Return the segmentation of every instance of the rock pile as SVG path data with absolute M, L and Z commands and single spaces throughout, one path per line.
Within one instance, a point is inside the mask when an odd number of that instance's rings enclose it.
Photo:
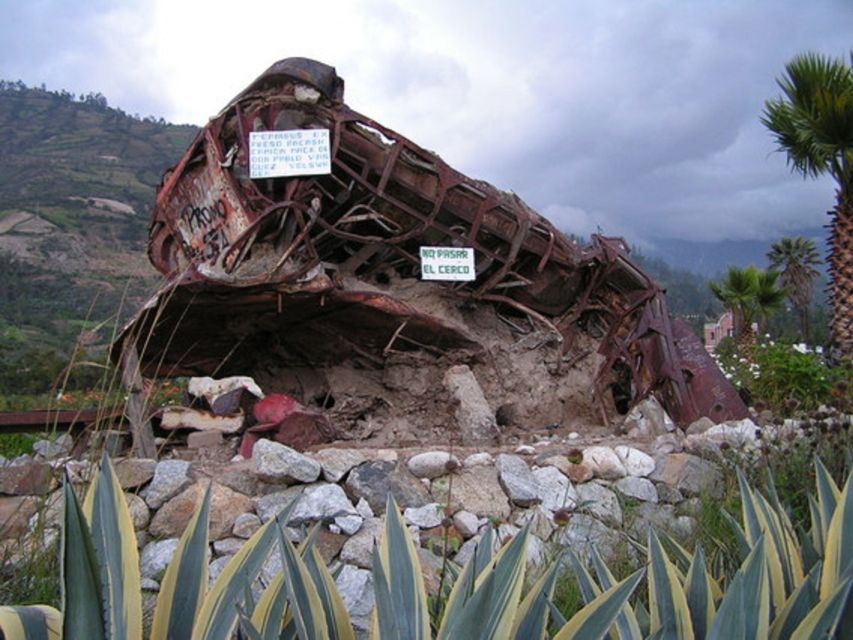
M 654 425 L 632 426 L 648 430 L 645 444 L 579 446 L 577 437 L 552 438 L 517 447 L 514 451 L 412 450 L 329 448 L 304 453 L 272 440 L 257 440 L 252 460 L 237 455 L 229 462 L 213 465 L 202 456 L 195 460 L 116 459 L 115 470 L 125 494 L 138 538 L 143 589 L 153 593 L 185 527 L 210 484 L 212 492 L 210 520 L 210 581 L 253 533 L 295 499 L 299 499 L 286 524 L 286 533 L 294 542 L 302 539 L 308 526 L 321 522 L 317 544 L 326 562 L 344 565 L 336 580 L 357 627 L 367 629 L 373 596 L 370 568 L 373 545 L 382 531 L 382 518 L 388 494 L 394 495 L 419 549 L 429 588 L 435 589 L 444 553 L 461 565 L 469 559 L 485 527 L 495 526 L 501 541 L 530 525 L 529 563 L 539 566 L 557 546 L 569 546 L 583 557 L 593 543 L 605 556 L 626 543 L 626 534 L 642 536 L 650 525 L 682 539 L 694 531 L 700 495 L 721 496 L 720 447 L 737 447 L 748 456 L 769 439 L 784 440 L 799 437 L 803 426 L 793 420 L 759 427 L 749 419 L 717 425 L 693 424 L 686 434 L 669 428 L 652 403 L 646 404 L 642 420 Z M 34 455 L 0 462 L 0 554 L 24 559 L 29 548 L 22 537 L 42 545 L 55 542 L 62 511 L 58 478 L 63 470 L 75 484 L 82 485 L 93 470 L 89 462 L 69 459 L 70 438 L 34 446 Z M 280 559 L 273 553 L 259 579 L 267 583 L 279 568 Z M 850 415 L 831 418 L 850 422 Z

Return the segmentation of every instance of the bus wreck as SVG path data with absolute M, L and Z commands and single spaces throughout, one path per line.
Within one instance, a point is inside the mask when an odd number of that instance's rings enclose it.
M 114 351 L 135 344 L 143 376 L 252 375 L 266 389 L 291 395 L 306 405 L 325 412 L 339 438 L 368 438 L 385 429 L 398 444 L 408 440 L 453 437 L 454 405 L 468 380 L 496 415 L 496 424 L 533 430 L 559 427 L 580 419 L 608 425 L 648 395 L 656 397 L 676 423 L 684 427 L 704 415 L 717 422 L 746 417 L 746 407 L 686 325 L 668 316 L 664 291 L 630 260 L 624 240 L 595 235 L 588 246 L 576 244 L 514 195 L 456 172 L 437 156 L 343 103 L 343 81 L 331 66 L 299 57 L 275 63 L 205 126 L 175 167 L 164 174 L 150 226 L 149 258 L 168 282 L 125 329 Z M 448 280 L 428 280 L 422 249 L 427 247 L 471 256 L 470 273 L 447 273 Z

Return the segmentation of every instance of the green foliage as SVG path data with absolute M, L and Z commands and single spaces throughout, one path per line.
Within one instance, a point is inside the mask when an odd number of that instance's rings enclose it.
M 772 409 L 789 415 L 795 408 L 804 411 L 810 411 L 818 408 L 822 404 L 830 404 L 833 398 L 832 390 L 839 381 L 847 377 L 850 383 L 850 372 L 844 369 L 828 367 L 819 355 L 812 353 L 804 353 L 786 344 L 768 342 L 760 345 L 754 351 L 754 359 L 759 371 L 751 384 L 752 397 L 763 400 Z
M 709 283 L 709 288 L 716 298 L 728 309 L 732 311 L 734 318 L 734 330 L 736 340 L 741 340 L 744 336 L 751 335 L 752 324 L 765 322 L 771 314 L 780 308 L 786 294 L 784 289 L 778 287 L 776 283 L 779 274 L 772 271 L 763 271 L 753 266 L 742 269 L 732 266 L 720 281 Z
M 813 411 L 822 405 L 833 406 L 843 410 L 849 403 L 849 389 L 853 381 L 853 370 L 845 364 L 830 368 L 820 354 L 789 344 L 763 339 L 753 346 L 748 356 L 739 351 L 733 341 L 727 338 L 722 341 L 715 350 L 714 357 L 724 374 L 741 393 L 745 397 L 754 403 L 759 402 L 778 415 L 790 416 L 797 412 Z

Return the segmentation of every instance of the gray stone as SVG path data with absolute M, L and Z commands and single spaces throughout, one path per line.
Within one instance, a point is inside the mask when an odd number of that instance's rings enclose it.
M 549 540 L 556 527 L 553 521 L 553 513 L 541 505 L 538 505 L 532 508 L 522 511 L 515 515 L 513 522 L 519 527 L 528 526 L 530 533 L 542 540 Z
M 28 532 L 37 528 L 39 521 L 39 515 L 40 499 L 33 496 L 0 496 L 0 540 L 18 540 Z
M 584 464 L 577 464 L 570 462 L 567 456 L 563 455 L 551 455 L 540 462 L 541 467 L 552 466 L 556 468 L 570 479 L 573 484 L 577 484 L 586 482 L 592 479 L 593 475 L 592 470 Z
M 155 580 L 147 577 L 143 577 L 140 581 L 140 586 L 142 591 L 159 592 L 160 587 L 159 583 Z
M 289 447 L 269 439 L 261 439 L 255 443 L 252 454 L 256 474 L 260 479 L 268 482 L 299 483 L 310 483 L 317 480 L 321 472 L 321 466 L 317 461 Z
M 246 540 L 240 538 L 230 537 L 215 541 L 214 541 L 213 546 L 214 554 L 217 556 L 228 556 L 235 555 L 242 547 L 246 542 Z
M 653 397 L 648 397 L 633 408 L 626 417 L 623 426 L 623 431 L 632 437 L 649 439 L 675 430 L 676 426 L 658 401 Z
M 32 495 L 43 495 L 52 491 L 57 485 L 57 481 L 49 464 L 32 460 L 28 462 L 0 467 L 0 494 L 15 496 Z
M 689 516 L 679 516 L 674 506 L 667 504 L 640 503 L 633 511 L 633 519 L 629 529 L 631 534 L 643 542 L 647 538 L 649 527 L 659 531 L 662 530 L 681 540 L 685 540 L 691 536 L 695 528 L 695 520 Z
M 600 520 L 618 526 L 622 525 L 622 511 L 617 497 L 613 491 L 595 482 L 589 482 L 577 487 L 579 509 L 580 507 Z
M 208 588 L 211 588 L 228 563 L 233 557 L 233 555 L 227 555 L 216 558 L 210 563 L 208 569 Z
M 207 487 L 207 482 L 198 482 L 162 506 L 152 518 L 149 528 L 150 534 L 163 538 L 180 536 L 201 504 Z M 252 503 L 251 499 L 213 481 L 210 491 L 209 539 L 215 540 L 230 536 L 235 518 L 251 509 Z
M 533 474 L 525 461 L 518 456 L 507 454 L 498 454 L 495 465 L 498 472 L 498 478 L 507 495 L 513 503 L 519 506 L 526 507 L 536 503 L 540 500 L 538 493 L 538 485 Z
M 164 460 L 157 463 L 153 477 L 148 487 L 140 494 L 151 509 L 159 509 L 166 501 L 175 496 L 192 484 L 191 472 L 191 463 L 183 460 Z
M 751 419 L 747 418 L 737 421 L 731 421 L 711 427 L 705 431 L 702 437 L 718 445 L 724 443 L 734 448 L 755 447 L 757 440 L 757 433 L 758 428 Z
M 125 498 L 133 525 L 135 530 L 143 530 L 148 526 L 150 519 L 150 512 L 144 500 L 137 495 L 130 493 L 124 493 Z
M 301 500 L 301 497 L 306 488 L 305 486 L 293 486 L 281 491 L 270 493 L 253 499 L 255 511 L 263 524 L 278 515 L 284 509 L 296 500 Z
M 683 494 L 677 489 L 663 483 L 658 483 L 656 488 L 660 502 L 672 504 L 679 504 L 684 498 Z
M 478 531 L 480 523 L 480 519 L 473 513 L 463 510 L 458 510 L 453 516 L 453 523 L 459 533 L 466 539 L 473 537 Z
M 363 498 L 359 498 L 359 499 L 355 506 L 356 511 L 361 517 L 365 519 L 374 517 L 375 515 L 372 509 L 367 501 Z
M 691 454 L 683 453 L 674 453 L 665 457 L 650 476 L 655 482 L 664 483 L 689 495 L 698 495 L 706 492 L 713 497 L 718 498 L 722 497 L 723 487 L 723 479 L 720 469 L 714 464 Z
M 373 511 L 378 514 L 384 513 L 388 494 L 392 495 L 400 508 L 418 507 L 431 502 L 428 490 L 404 468 L 391 462 L 375 461 L 362 464 L 350 471 L 346 484 L 347 490 L 355 499 L 364 498 L 368 503 Z
M 340 560 L 345 563 L 354 565 L 361 568 L 368 569 L 372 568 L 372 557 L 374 544 L 378 541 L 382 534 L 384 524 L 382 518 L 375 518 L 364 521 L 361 530 L 344 543 L 340 553 Z
M 622 462 L 613 449 L 605 446 L 592 446 L 583 450 L 583 464 L 592 470 L 594 477 L 610 480 L 616 480 L 627 475 L 627 470 Z
M 685 432 L 688 435 L 695 435 L 703 433 L 715 425 L 714 421 L 704 415 L 688 426 Z
M 367 570 L 348 565 L 344 565 L 335 580 L 337 589 L 349 614 L 356 632 L 365 635 L 369 633 L 372 613 L 375 605 L 375 600 L 372 573 Z
M 593 546 L 605 559 L 613 555 L 614 550 L 620 542 L 620 533 L 591 516 L 582 514 L 573 514 L 559 536 L 559 542 L 561 546 L 571 548 L 584 562 L 588 561 Z
M 538 496 L 544 509 L 552 513 L 561 509 L 574 509 L 578 500 L 577 490 L 572 484 L 570 480 L 555 467 L 549 466 L 532 471 L 538 487 Z
M 543 566 L 547 556 L 544 543 L 536 535 L 531 533 L 528 537 L 526 552 L 526 561 L 529 566 L 538 569 Z
M 341 487 L 336 484 L 318 484 L 307 487 L 288 520 L 288 526 L 296 526 L 316 521 L 322 521 L 343 516 L 354 516 L 358 517 L 354 507 Z
M 652 473 L 655 468 L 655 462 L 653 458 L 639 449 L 622 445 L 614 447 L 614 451 L 624 465 L 628 476 L 645 477 Z
M 141 487 L 152 479 L 158 464 L 156 460 L 141 458 L 125 458 L 117 460 L 114 464 L 114 469 L 120 485 L 125 490 L 135 489 Z
M 643 501 L 657 503 L 659 499 L 658 492 L 653 483 L 646 478 L 628 476 L 617 481 L 614 486 L 620 492 L 624 495 Z
M 448 463 L 455 467 L 459 467 L 460 463 L 456 457 L 445 451 L 428 451 L 411 457 L 407 463 L 407 467 L 412 474 L 418 478 L 426 478 L 431 479 L 439 477 L 449 472 Z
M 142 577 L 157 579 L 161 578 L 163 573 L 171 561 L 180 541 L 177 537 L 164 540 L 150 543 L 144 547 L 140 556 L 140 573 Z
M 494 464 L 494 458 L 489 452 L 477 452 L 466 457 L 462 465 L 467 468 L 479 466 L 490 466 Z
M 479 534 L 473 537 L 472 537 L 463 543 L 454 557 L 453 560 L 459 566 L 464 568 L 473 557 L 481 536 Z
M 67 475 L 71 483 L 76 485 L 81 484 L 88 483 L 93 474 L 93 464 L 88 460 L 69 460 L 64 466 Z M 153 477 L 153 469 L 152 474 Z
M 261 526 L 261 521 L 259 517 L 253 513 L 243 513 L 236 518 L 232 529 L 232 535 L 239 538 L 246 539 L 250 538 Z
M 359 515 L 347 515 L 343 516 L 338 516 L 334 518 L 334 525 L 344 534 L 351 536 L 358 532 L 362 526 L 364 519 Z
M 320 464 L 322 469 L 323 477 L 327 482 L 340 482 L 347 473 L 353 468 L 365 462 L 367 458 L 362 450 L 354 449 L 347 449 L 327 448 L 310 454 L 310 456 Z
M 422 529 L 428 529 L 439 526 L 443 519 L 443 513 L 438 503 L 431 503 L 421 507 L 409 508 L 405 509 L 403 513 L 403 518 L 408 524 L 416 526 Z
M 526 455 L 528 456 L 536 454 L 536 450 L 534 446 L 528 445 L 520 445 L 515 449 L 514 453 L 518 455 Z M 548 444 L 547 442 L 544 444 Z
M 494 467 L 477 466 L 470 468 L 465 468 L 453 475 L 452 492 L 452 500 L 449 505 L 448 510 L 452 512 L 459 509 L 464 509 L 480 517 L 495 518 L 507 518 L 511 511 L 509 500 L 501 487 Z M 431 491 L 434 500 L 442 504 L 448 504 L 449 478 L 441 478 L 433 481 Z
M 660 435 L 654 441 L 652 448 L 655 456 L 681 452 L 683 449 L 684 436 L 679 431 Z
M 444 374 L 444 384 L 451 396 L 457 404 L 455 412 L 455 416 L 462 438 L 463 445 L 470 446 L 493 443 L 496 439 L 499 433 L 495 416 L 486 399 L 480 386 L 468 365 L 457 365 L 449 368 Z
M 39 440 L 33 443 L 32 448 L 34 454 L 46 460 L 51 460 L 69 455 L 73 447 L 73 439 L 71 435 L 67 433 L 63 433 L 54 440 Z

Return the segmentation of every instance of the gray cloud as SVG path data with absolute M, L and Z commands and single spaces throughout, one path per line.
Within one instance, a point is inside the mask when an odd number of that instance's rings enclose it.
M 847 0 L 719 2 L 659 2 L 628 0 L 516 3 L 372 0 L 354 5 L 285 6 L 251 0 L 237 13 L 231 4 L 198 4 L 198 18 L 207 20 L 203 27 L 164 29 L 172 17 L 171 5 L 143 2 L 33 0 L 27 3 L 7 3 L 0 31 L 0 76 L 79 92 L 100 91 L 126 111 L 183 118 L 192 105 L 198 122 L 221 107 L 203 88 L 228 85 L 228 91 L 247 83 L 273 60 L 256 64 L 252 55 L 265 43 L 282 41 L 273 55 L 313 55 L 336 66 L 346 80 L 349 103 L 437 152 L 463 171 L 514 191 L 565 229 L 584 234 L 600 228 L 651 248 L 669 238 L 690 240 L 769 239 L 804 229 L 818 232 L 835 193 L 831 180 L 804 181 L 791 174 L 758 119 L 765 100 L 778 92 L 774 81 L 793 54 L 810 49 L 836 55 L 849 54 L 853 7 Z M 189 92 L 177 78 L 193 78 L 193 94 Z M 177 48 L 178 37 L 192 40 L 186 49 Z M 194 19 L 193 10 L 183 10 L 182 20 Z

